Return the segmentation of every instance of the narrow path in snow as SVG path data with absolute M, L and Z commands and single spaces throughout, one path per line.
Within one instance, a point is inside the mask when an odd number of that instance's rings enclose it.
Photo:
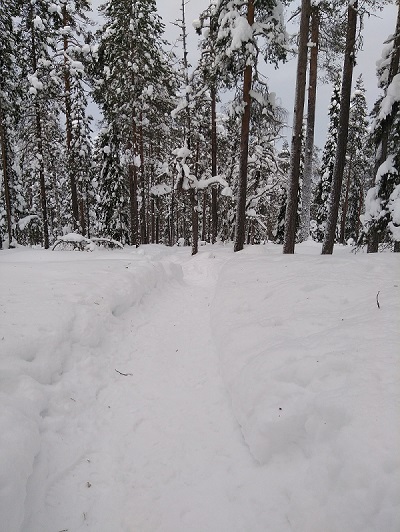
M 67 452 L 72 465 L 48 479 L 41 508 L 34 501 L 35 513 L 25 523 L 24 532 L 48 532 L 89 530 L 95 532 L 222 532 L 266 530 L 265 524 L 270 518 L 258 481 L 261 470 L 249 453 L 231 408 L 230 400 L 219 373 L 218 356 L 212 339 L 210 309 L 221 262 L 205 254 L 184 264 L 184 283 L 167 286 L 145 297 L 144 301 L 118 318 L 117 329 L 99 354 L 96 399 L 84 412 L 69 421 L 62 431 L 63 461 Z M 49 462 L 47 471 L 52 472 L 58 465 Z M 281 522 L 280 531 L 287 530 Z M 120 375 L 115 369 L 128 375 Z

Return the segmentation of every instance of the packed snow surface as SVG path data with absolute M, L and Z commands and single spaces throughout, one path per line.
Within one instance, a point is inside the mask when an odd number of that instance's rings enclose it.
M 398 532 L 400 526 L 400 264 L 398 254 L 355 254 L 342 247 L 332 256 L 320 256 L 320 247 L 308 241 L 291 256 L 281 254 L 281 247 L 268 244 L 234 254 L 230 246 L 203 246 L 194 258 L 186 247 L 145 246 L 138 249 L 80 252 L 15 249 L 0 251 L 0 532 L 290 532 Z

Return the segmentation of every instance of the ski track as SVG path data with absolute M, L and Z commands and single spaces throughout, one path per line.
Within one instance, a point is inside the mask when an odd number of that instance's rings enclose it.
M 218 272 L 224 260 L 204 254 L 185 263 L 183 283 L 176 281 L 154 291 L 139 304 L 118 316 L 100 348 L 92 348 L 90 356 L 65 374 L 63 380 L 64 391 L 55 389 L 55 394 L 69 390 L 68 415 L 52 416 L 42 438 L 42 451 L 37 458 L 28 486 L 27 509 L 23 532 L 91 531 L 96 532 L 218 532 L 279 530 L 283 532 L 292 528 L 284 515 L 274 515 L 274 509 L 284 503 L 270 485 L 267 493 L 268 479 L 250 454 L 232 410 L 229 396 L 219 374 L 218 357 L 211 334 L 210 311 Z M 85 383 L 83 372 L 92 372 L 93 388 L 84 390 L 81 382 Z M 129 375 L 121 375 L 116 370 Z

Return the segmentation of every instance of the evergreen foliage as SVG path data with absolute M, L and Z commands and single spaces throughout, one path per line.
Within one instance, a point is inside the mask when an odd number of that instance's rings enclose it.
M 321 176 L 317 184 L 314 195 L 313 205 L 314 219 L 311 224 L 312 226 L 312 236 L 315 241 L 322 242 L 324 235 L 328 213 L 328 203 L 332 180 L 335 158 L 339 120 L 340 104 L 340 84 L 338 80 L 334 85 L 329 108 L 329 124 L 326 143 L 323 150 L 320 174 Z

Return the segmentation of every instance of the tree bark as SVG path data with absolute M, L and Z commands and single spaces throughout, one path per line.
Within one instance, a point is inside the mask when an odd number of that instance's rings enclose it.
M 296 81 L 295 100 L 293 123 L 293 130 L 291 144 L 290 171 L 290 178 L 285 218 L 285 228 L 283 250 L 284 254 L 294 254 L 296 236 L 296 223 L 298 203 L 298 197 L 302 143 L 302 132 L 304 108 L 307 65 L 308 47 L 307 47 L 309 31 L 310 11 L 311 9 L 310 0 L 302 0 L 301 11 L 300 30 L 299 45 Z
M 350 104 L 353 70 L 355 62 L 355 44 L 358 14 L 358 0 L 353 1 L 348 7 L 348 11 L 346 41 L 346 45 L 344 61 L 341 94 L 341 101 L 339 119 L 338 138 L 334 169 L 332 179 L 332 185 L 329 203 L 329 209 L 327 222 L 322 249 L 322 254 L 332 254 L 333 252 L 336 230 L 340 200 L 347 145 Z
M 43 230 L 43 242 L 45 250 L 49 248 L 49 235 L 48 224 L 47 201 L 44 164 L 43 149 L 43 135 L 41 119 L 41 112 L 40 105 L 36 97 L 35 98 L 34 107 L 37 151 L 39 158 L 39 180 L 40 186 L 41 206 Z M 33 16 L 33 8 L 31 8 L 30 13 L 31 46 L 31 64 L 33 72 L 37 72 L 37 60 L 36 49 L 35 32 Z
M 215 82 L 211 86 L 211 157 L 211 169 L 213 177 L 217 175 L 217 138 L 216 115 L 216 93 Z M 213 244 L 216 242 L 218 226 L 218 198 L 216 184 L 211 189 L 211 241 Z
M 141 200 L 142 198 L 140 214 L 141 227 L 140 231 L 141 239 L 142 244 L 148 244 L 147 223 L 147 207 L 145 182 L 144 159 L 144 149 L 143 128 L 142 123 L 143 117 L 141 112 L 140 115 L 139 141 L 140 163 L 141 190 Z
M 309 82 L 308 95 L 305 153 L 302 192 L 301 232 L 301 241 L 307 240 L 310 234 L 310 213 L 312 189 L 312 178 L 313 164 L 314 142 L 315 119 L 316 105 L 318 61 L 319 32 L 320 16 L 318 7 L 314 7 L 311 12 L 311 41 L 313 45 L 311 48 L 309 65 Z
M 12 216 L 11 195 L 9 183 L 8 155 L 8 143 L 6 130 L 5 123 L 2 107 L 0 103 L 0 141 L 1 145 L 2 167 L 4 186 L 5 202 L 6 206 L 7 222 L 7 231 L 10 245 L 12 241 Z M 2 238 L 0 234 L 0 239 Z
M 235 233 L 234 252 L 242 250 L 245 242 L 246 216 L 247 180 L 248 152 L 251 110 L 251 99 L 250 94 L 252 83 L 252 65 L 247 65 L 244 70 L 243 93 L 243 100 L 244 106 L 241 125 L 240 165 L 239 175 L 237 208 L 236 213 Z M 254 23 L 254 12 L 255 14 L 254 0 L 249 0 L 248 4 L 247 19 L 249 25 L 252 26 Z
M 130 160 L 128 168 L 129 189 L 130 197 L 130 205 L 131 245 L 138 247 L 138 215 L 137 192 L 138 186 L 137 169 L 133 161 L 136 143 L 136 126 L 135 119 L 133 116 L 132 121 L 132 141 L 129 143 L 128 148 L 130 152 Z
M 69 67 L 69 61 L 67 55 L 69 43 L 67 34 L 64 34 L 63 39 L 64 65 L 64 94 L 65 108 L 66 130 L 67 167 L 67 171 L 69 175 L 69 180 L 71 192 L 72 213 L 74 230 L 79 228 L 79 212 L 77 188 L 76 178 L 72 166 L 72 156 L 71 152 L 72 146 L 72 120 L 71 115 L 72 111 L 71 104 L 71 83 Z M 66 5 L 65 3 L 62 8 L 63 25 L 64 27 L 69 25 L 69 17 Z

